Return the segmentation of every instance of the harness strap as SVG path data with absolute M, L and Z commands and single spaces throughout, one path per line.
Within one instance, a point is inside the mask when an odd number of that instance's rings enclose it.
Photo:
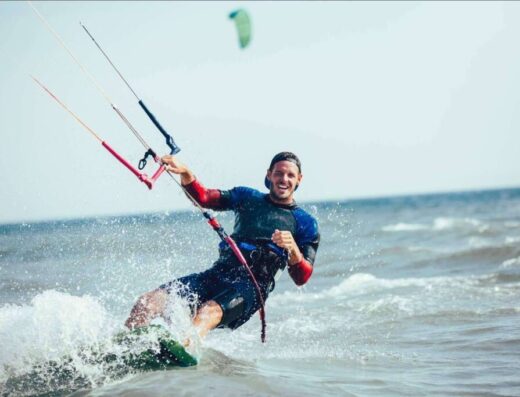
M 281 248 L 277 246 L 273 243 L 268 243 L 263 245 L 261 245 L 266 247 L 273 252 L 279 256 L 283 258 L 287 255 L 285 251 Z M 257 245 L 246 242 L 240 241 L 241 242 L 237 242 L 237 245 L 242 249 L 246 251 L 254 251 L 259 249 L 259 246 Z M 229 246 L 224 242 L 222 240 L 219 244 L 219 249 L 223 249 L 225 248 Z

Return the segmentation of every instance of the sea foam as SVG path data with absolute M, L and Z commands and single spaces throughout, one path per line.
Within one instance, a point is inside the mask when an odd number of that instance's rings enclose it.
M 408 232 L 424 230 L 437 231 L 441 231 L 455 229 L 475 229 L 478 233 L 483 233 L 489 230 L 490 226 L 477 219 L 471 218 L 460 218 L 438 217 L 433 220 L 431 224 L 409 223 L 400 222 L 396 224 L 387 225 L 382 227 L 381 230 L 385 232 Z
M 20 375 L 37 363 L 52 361 L 58 361 L 65 356 L 73 356 L 79 346 L 96 344 L 107 338 L 116 327 L 116 323 L 110 318 L 102 305 L 94 298 L 86 295 L 79 297 L 53 290 L 47 290 L 33 298 L 29 305 L 16 305 L 8 304 L 0 308 L 0 382 L 5 381 L 7 377 Z

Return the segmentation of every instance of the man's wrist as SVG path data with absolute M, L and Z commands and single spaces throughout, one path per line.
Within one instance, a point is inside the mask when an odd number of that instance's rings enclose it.
M 289 265 L 292 266 L 297 264 L 301 262 L 304 258 L 302 254 L 298 251 L 296 252 L 291 252 L 289 256 Z
M 181 174 L 181 184 L 184 186 L 191 184 L 196 179 L 192 172 L 190 171 L 189 170 L 184 173 Z

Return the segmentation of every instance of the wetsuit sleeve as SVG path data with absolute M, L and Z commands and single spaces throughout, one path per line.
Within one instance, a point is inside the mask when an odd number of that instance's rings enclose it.
M 308 281 L 312 274 L 313 270 L 313 266 L 316 254 L 317 249 L 319 244 L 319 234 L 317 234 L 315 240 L 309 243 L 299 247 L 303 255 L 302 261 L 288 267 L 288 271 L 295 284 L 299 286 L 304 285 Z
M 208 189 L 201 184 L 196 178 L 194 181 L 189 184 L 184 186 L 186 190 L 201 206 L 205 208 L 209 208 L 215 210 L 226 210 L 231 209 L 231 204 L 230 193 L 227 191 L 223 191 L 216 189 Z
M 316 219 L 301 209 L 299 208 L 293 212 L 297 222 L 297 227 L 295 237 L 296 242 L 303 256 L 301 261 L 288 267 L 289 274 L 295 283 L 300 286 L 306 283 L 311 276 L 316 255 L 320 240 L 320 236 Z

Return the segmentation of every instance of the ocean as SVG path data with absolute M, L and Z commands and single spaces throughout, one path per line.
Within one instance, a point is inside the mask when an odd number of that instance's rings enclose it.
M 88 359 L 90 350 L 111 349 L 112 337 L 123 330 L 123 323 L 138 296 L 176 277 L 207 268 L 216 259 L 218 239 L 197 212 L 178 212 L 33 223 L 0 225 L 0 395 L 5 396 L 371 396 L 520 396 L 520 189 L 497 190 L 313 203 L 301 205 L 319 220 L 321 239 L 312 280 L 302 288 L 296 287 L 285 272 L 266 304 L 267 343 L 260 342 L 260 323 L 258 315 L 236 331 L 215 330 L 203 341 L 196 341 L 194 353 L 200 358 L 199 366 L 151 372 L 124 370 L 114 373 L 104 365 Z M 193 332 L 185 302 L 171 301 L 171 332 L 180 338 Z M 225 213 L 217 215 L 228 231 L 232 228 L 233 214 Z

